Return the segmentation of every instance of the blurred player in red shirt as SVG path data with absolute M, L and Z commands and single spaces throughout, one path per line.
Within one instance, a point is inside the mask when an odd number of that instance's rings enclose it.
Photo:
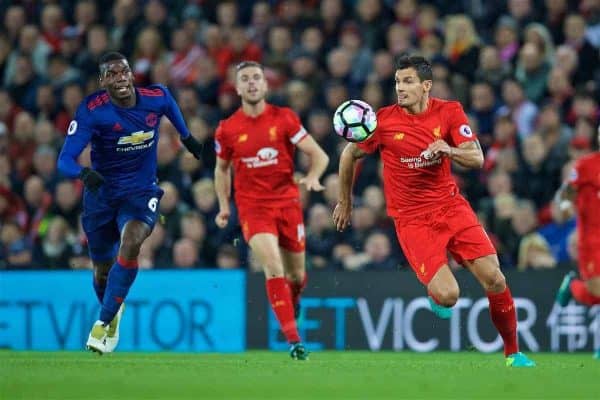
M 327 155 L 306 131 L 295 113 L 289 108 L 276 106 L 266 103 L 267 84 L 262 65 L 251 61 L 244 61 L 237 66 L 236 79 L 236 90 L 242 101 L 242 106 L 228 118 L 220 122 L 215 135 L 215 147 L 217 158 L 215 173 L 215 184 L 220 210 L 216 218 L 217 225 L 222 228 L 227 225 L 230 214 L 229 200 L 231 192 L 231 165 L 234 171 L 235 200 L 244 237 L 263 268 L 265 274 L 267 296 L 284 334 L 291 346 L 290 354 L 293 359 L 307 360 L 308 353 L 299 336 L 295 319 L 299 311 L 299 297 L 306 283 L 305 260 L 305 232 L 298 188 L 294 180 L 294 152 L 296 147 L 307 154 L 312 161 L 307 175 L 298 181 L 309 190 L 320 191 L 324 189 L 319 180 L 326 168 L 329 160 Z
M 574 199 L 577 212 L 577 254 L 580 279 L 576 279 L 576 275 L 573 271 L 566 275 L 558 291 L 556 299 L 561 306 L 566 306 L 572 298 L 585 305 L 591 306 L 600 304 L 600 153 L 597 146 L 594 152 L 578 159 L 575 164 L 568 179 L 561 187 L 557 193 L 555 200 L 566 218 L 571 213 Z M 598 131 L 597 143 L 600 148 L 600 125 Z M 600 359 L 600 348 L 596 350 L 595 357 Z
M 405 255 L 417 277 L 427 288 L 432 311 L 442 318 L 450 318 L 453 306 L 459 298 L 458 284 L 448 265 L 447 250 L 459 262 L 473 273 L 486 292 L 492 320 L 503 339 L 507 366 L 536 366 L 518 349 L 516 312 L 512 296 L 501 271 L 495 249 L 468 202 L 462 197 L 451 173 L 451 160 L 467 168 L 481 168 L 484 161 L 482 150 L 459 102 L 442 100 L 428 96 L 433 84 L 431 64 L 422 57 L 403 57 L 398 62 L 395 75 L 397 104 L 381 108 L 377 113 L 378 126 L 374 134 L 362 143 L 350 143 L 344 148 L 340 161 L 340 193 L 333 217 L 339 232 L 349 225 L 352 207 L 351 197 L 355 164 L 361 158 L 378 150 L 383 161 L 383 180 L 388 213 L 394 220 L 398 239 Z

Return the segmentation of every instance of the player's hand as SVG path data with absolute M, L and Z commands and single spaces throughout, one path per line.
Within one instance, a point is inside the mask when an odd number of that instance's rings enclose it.
M 87 167 L 85 167 L 80 171 L 79 177 L 82 181 L 85 187 L 89 190 L 95 193 L 105 182 L 105 178 L 98 172 Z
M 300 178 L 298 181 L 299 184 L 305 185 L 307 190 L 310 191 L 321 191 L 325 189 L 321 184 L 318 177 L 317 177 L 305 176 L 307 177 Z
M 341 232 L 348 226 L 350 225 L 350 220 L 352 208 L 351 201 L 338 201 L 335 207 L 333 214 L 333 220 L 336 227 L 337 231 Z
M 186 138 L 181 140 L 182 142 L 186 148 L 196 159 L 200 160 L 202 155 L 203 144 L 199 143 L 191 134 Z
M 435 159 L 441 156 L 450 156 L 452 153 L 452 148 L 448 143 L 443 140 L 437 140 L 430 144 L 427 149 L 421 154 L 427 159 Z M 431 155 L 427 158 L 428 153 Z
M 216 217 L 215 218 L 215 222 L 218 227 L 222 229 L 226 227 L 227 226 L 230 215 L 230 211 L 228 210 L 220 210 Z

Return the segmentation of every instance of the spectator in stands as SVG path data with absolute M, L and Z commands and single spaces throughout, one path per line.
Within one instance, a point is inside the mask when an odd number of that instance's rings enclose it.
M 43 145 L 36 148 L 33 158 L 33 172 L 43 180 L 46 189 L 52 192 L 54 189 L 58 181 L 58 174 L 56 166 L 56 162 L 58 154 L 56 150 L 52 147 L 47 145 Z
M 8 90 L 11 96 L 19 106 L 30 112 L 34 112 L 38 86 L 39 87 L 42 82 L 42 80 L 34 71 L 31 58 L 27 55 L 23 54 L 16 55 L 14 76 L 7 83 Z
M 597 69 L 600 58 L 598 51 L 589 41 L 585 36 L 586 28 L 586 22 L 582 15 L 578 14 L 571 14 L 566 17 L 564 25 L 565 44 L 573 48 L 578 54 L 579 62 L 579 66 L 575 73 L 575 82 L 584 84 L 588 89 L 592 87 L 587 84 L 594 79 L 594 74 Z
M 153 26 L 148 26 L 141 30 L 136 39 L 136 43 L 133 55 L 133 64 L 132 68 L 136 85 L 145 86 L 151 84 L 150 75 L 152 65 L 156 62 L 166 58 L 166 53 L 162 37 L 159 30 Z
M 181 269 L 193 268 L 202 266 L 201 261 L 199 255 L 199 250 L 194 241 L 188 238 L 181 238 L 176 241 L 173 247 L 173 253 L 172 257 L 173 261 L 173 267 L 176 268 L 183 268 Z
M 65 220 L 69 226 L 69 229 L 73 231 L 77 230 L 79 223 L 79 219 L 81 212 L 81 197 L 82 188 L 72 180 L 63 180 L 57 184 L 54 193 L 54 202 L 52 207 L 50 210 L 50 215 L 59 216 Z
M 13 137 L 8 149 L 9 157 L 13 160 L 15 173 L 18 179 L 23 180 L 27 178 L 31 172 L 33 157 L 35 150 L 34 132 L 35 124 L 33 117 L 30 113 L 23 111 L 18 114 L 15 119 Z
M 488 45 L 483 47 L 480 52 L 478 68 L 475 72 L 475 80 L 486 82 L 492 86 L 498 94 L 503 83 L 502 82 L 510 76 L 512 67 L 507 63 L 503 62 L 497 47 Z
M 18 41 L 19 34 L 21 30 L 25 25 L 27 21 L 25 10 L 23 6 L 24 5 L 16 4 L 8 6 L 4 15 L 3 26 L 7 33 L 9 41 L 14 44 Z
M 538 107 L 532 102 L 526 98 L 523 88 L 517 80 L 511 79 L 506 79 L 502 85 L 502 98 L 504 105 L 498 111 L 499 115 L 510 115 L 517 127 L 517 133 L 520 139 L 524 139 L 530 135 L 533 131 L 536 116 L 538 112 Z
M 539 47 L 533 43 L 525 43 L 520 50 L 517 65 L 515 71 L 515 77 L 522 86 L 526 96 L 529 100 L 535 103 L 539 103 L 545 94 L 546 90 L 547 77 L 551 67 L 549 63 L 545 60 L 544 55 Z
M 469 82 L 473 81 L 478 62 L 480 48 L 479 46 L 480 40 L 475 29 L 473 22 L 467 15 L 461 14 L 447 17 L 445 25 L 445 42 L 444 55 L 449 62 L 450 68 L 455 79 L 462 78 L 462 82 L 454 82 L 454 85 L 466 84 L 465 80 Z
M 59 216 L 51 218 L 48 229 L 43 239 L 34 245 L 32 266 L 37 269 L 68 269 L 70 264 L 70 259 L 75 254 L 71 244 L 75 239 L 65 219 Z
M 12 221 L 7 221 L 0 227 L 0 268 L 5 269 L 26 269 L 31 267 L 32 259 L 32 247 L 30 242 L 18 224 Z
M 385 234 L 383 232 L 375 231 L 368 236 L 364 245 L 364 251 L 368 257 L 368 260 L 363 268 L 366 270 L 378 271 L 391 270 L 396 270 L 400 267 L 399 262 L 393 255 L 391 251 L 391 242 L 389 237 Z
M 159 209 L 161 214 L 161 218 L 165 227 L 167 238 L 173 240 L 180 237 L 181 227 L 181 223 L 183 216 L 188 210 L 188 206 L 184 203 L 180 201 L 180 195 L 175 185 L 169 181 L 164 181 L 159 185 L 164 192 L 160 202 Z
M 470 94 L 471 106 L 468 113 L 473 116 L 477 122 L 478 128 L 478 138 L 485 151 L 487 150 L 494 140 L 494 122 L 498 107 L 497 100 L 492 86 L 486 82 L 481 82 L 471 85 Z
M 307 263 L 309 268 L 324 269 L 330 269 L 334 267 L 329 260 L 331 259 L 333 248 L 337 241 L 330 214 L 328 207 L 321 203 L 317 203 L 309 207 L 306 230 L 306 241 Z
M 87 31 L 85 39 L 86 43 L 83 50 L 78 56 L 75 62 L 75 64 L 82 72 L 85 78 L 88 79 L 97 75 L 97 66 L 101 55 L 107 51 L 109 47 L 109 39 L 107 29 L 104 25 L 92 25 Z
M 217 268 L 222 269 L 233 269 L 240 268 L 241 262 L 238 251 L 235 246 L 234 246 L 225 242 L 218 250 L 216 258 L 216 264 Z
M 541 24 L 536 22 L 532 22 L 525 27 L 523 36 L 525 43 L 533 43 L 541 53 L 546 64 L 553 64 L 555 53 L 554 42 L 548 28 Z
M 167 238 L 165 230 L 162 224 L 156 224 L 151 234 L 143 243 L 140 249 L 140 254 L 138 259 L 140 268 L 150 269 L 151 268 L 166 268 L 173 265 L 172 256 L 171 241 Z
M 520 242 L 519 247 L 517 268 L 521 271 L 523 271 L 529 268 L 535 269 L 546 268 L 552 268 L 556 267 L 557 261 L 551 251 L 550 246 L 546 239 L 536 231 L 523 237 Z

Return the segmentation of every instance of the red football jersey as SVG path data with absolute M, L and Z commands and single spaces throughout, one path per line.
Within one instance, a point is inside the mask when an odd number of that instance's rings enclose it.
M 460 103 L 453 101 L 447 101 L 435 98 L 430 98 L 427 109 L 422 113 L 414 115 L 408 113 L 397 104 L 381 108 L 377 113 L 378 127 L 371 137 L 357 146 L 369 154 L 379 149 L 383 163 L 383 180 L 388 214 L 396 218 L 411 217 L 443 206 L 451 198 L 458 195 L 459 190 L 451 173 L 451 161 L 446 157 L 430 160 L 424 158 L 422 154 L 431 143 L 439 139 L 445 140 L 449 145 L 455 147 L 465 142 L 476 140 L 476 136 L 469 126 L 467 118 Z
M 577 189 L 576 205 L 577 211 L 577 215 L 578 237 L 582 245 L 589 245 L 600 246 L 600 151 L 580 158 L 575 164 L 568 182 Z
M 234 179 L 235 199 L 238 204 L 250 205 L 254 203 L 276 207 L 299 199 L 299 190 L 293 179 L 295 145 L 305 138 L 308 134 L 302 125 L 298 117 L 291 109 L 267 104 L 265 110 L 256 117 L 246 115 L 241 108 L 228 118 L 220 122 L 215 134 L 215 149 L 217 156 L 225 160 L 232 160 L 234 171 Z

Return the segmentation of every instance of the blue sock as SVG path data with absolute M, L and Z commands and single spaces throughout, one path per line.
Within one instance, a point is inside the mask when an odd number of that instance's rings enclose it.
M 106 282 L 103 283 L 105 284 L 100 284 L 94 277 L 93 280 L 93 284 L 94 290 L 98 299 L 101 305 L 102 303 L 103 305 L 103 300 L 105 292 L 106 286 Z
M 112 267 L 108 275 L 106 290 L 103 300 L 99 319 L 105 323 L 109 323 L 112 321 L 126 297 L 130 288 L 134 281 L 138 271 L 138 266 L 137 259 L 133 260 L 126 260 L 119 257 Z

